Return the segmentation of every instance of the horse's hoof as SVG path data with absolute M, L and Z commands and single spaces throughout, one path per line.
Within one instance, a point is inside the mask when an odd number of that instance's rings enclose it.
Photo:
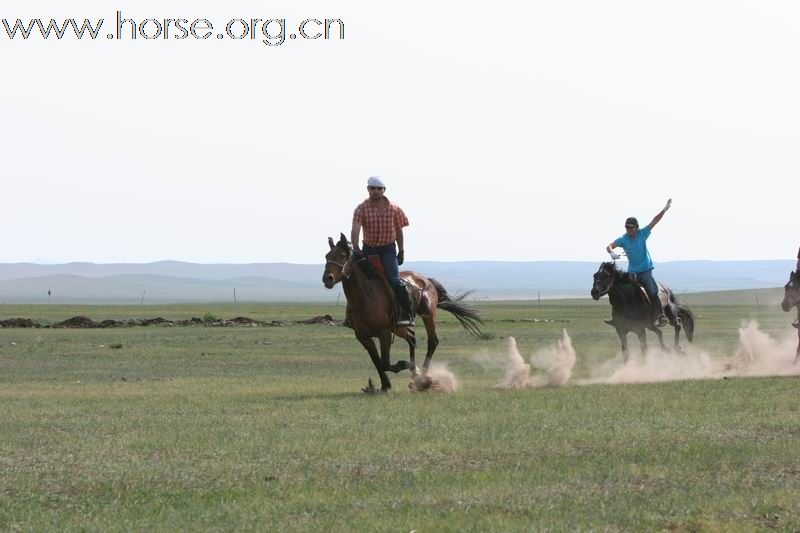
M 412 379 L 408 386 L 412 392 L 419 392 L 424 391 L 430 389 L 433 384 L 433 379 L 426 374 L 422 374 L 412 378 Z
M 375 388 L 373 382 L 371 378 L 370 379 L 369 377 L 367 386 L 361 389 L 363 393 L 368 394 L 374 394 L 378 393 L 378 389 Z

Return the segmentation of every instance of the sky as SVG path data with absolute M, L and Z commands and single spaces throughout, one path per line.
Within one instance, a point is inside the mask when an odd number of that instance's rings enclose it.
M 1 19 L 106 19 L 98 39 L 9 38 L 1 26 L 3 126 L 0 130 L 0 262 L 28 261 L 148 262 L 168 259 L 208 263 L 323 262 L 328 236 L 349 235 L 353 208 L 366 197 L 366 178 L 379 174 L 387 184 L 386 195 L 404 209 L 411 224 L 405 231 L 406 260 L 604 260 L 606 244 L 621 234 L 628 215 L 647 223 L 671 197 L 674 205 L 648 240 L 655 261 L 794 258 L 799 244 L 798 179 L 800 172 L 800 5 L 793 2 L 681 1 L 495 1 L 319 2 L 89 1 L 3 1 Z M 130 19 L 208 18 L 217 34 L 230 19 L 286 18 L 286 35 L 307 18 L 342 20 L 344 39 L 289 40 L 271 47 L 256 39 L 107 39 L 119 10 Z

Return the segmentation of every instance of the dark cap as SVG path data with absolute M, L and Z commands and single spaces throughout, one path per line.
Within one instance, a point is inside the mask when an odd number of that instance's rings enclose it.
M 638 220 L 634 217 L 630 217 L 626 219 L 625 223 L 625 227 L 634 227 L 638 228 L 639 226 Z

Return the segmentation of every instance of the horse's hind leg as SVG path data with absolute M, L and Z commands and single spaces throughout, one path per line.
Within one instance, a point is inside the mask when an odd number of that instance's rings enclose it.
M 800 327 L 798 330 L 798 346 L 794 363 L 797 364 L 800 362 Z
M 391 388 L 391 384 L 383 368 L 382 363 L 374 342 L 371 337 L 357 337 L 360 342 L 368 352 L 377 371 L 381 382 L 381 392 L 388 392 Z
M 794 363 L 797 364 L 800 360 L 800 305 L 798 308 L 798 346 Z
M 646 337 L 646 332 L 644 328 L 640 329 L 635 332 L 639 340 L 642 355 L 646 355 L 648 350 L 647 346 Z
M 654 327 L 650 328 L 656 333 L 660 346 L 663 351 L 667 351 L 667 348 L 663 340 L 663 334 L 660 328 Z
M 674 327 L 675 331 L 674 344 L 674 350 L 680 353 L 683 353 L 683 350 L 680 345 L 679 338 L 682 327 L 681 326 L 680 321 L 676 321 Z
M 427 374 L 429 370 L 430 364 L 434 353 L 439 343 L 438 337 L 436 333 L 435 321 L 431 315 L 423 319 L 425 325 L 427 336 L 427 350 L 425 360 L 423 364 L 423 373 Z

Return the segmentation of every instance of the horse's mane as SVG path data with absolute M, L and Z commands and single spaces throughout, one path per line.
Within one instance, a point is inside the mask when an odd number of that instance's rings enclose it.
M 379 273 L 367 256 L 361 251 L 356 252 L 348 241 L 347 243 L 347 249 L 351 255 L 355 255 L 356 265 L 370 280 L 375 278 Z M 344 243 L 341 242 L 337 244 L 344 249 Z
M 359 269 L 366 275 L 368 279 L 372 279 L 380 273 L 378 271 L 366 255 L 362 252 L 356 252 L 351 249 L 351 253 L 357 254 L 359 260 L 357 263 Z
M 615 262 L 606 262 L 602 264 L 601 268 L 610 272 L 614 277 L 614 283 L 625 286 L 629 286 L 637 289 L 637 294 L 642 295 L 649 300 L 649 295 L 646 294 L 646 291 L 643 293 L 638 292 L 639 289 L 643 289 L 644 287 L 640 281 L 631 276 L 629 272 L 619 269 Z
M 633 281 L 629 275 L 627 271 L 622 270 L 618 268 L 615 262 L 604 262 L 601 266 L 602 269 L 610 272 L 614 277 L 616 281 L 623 281 L 633 283 Z

